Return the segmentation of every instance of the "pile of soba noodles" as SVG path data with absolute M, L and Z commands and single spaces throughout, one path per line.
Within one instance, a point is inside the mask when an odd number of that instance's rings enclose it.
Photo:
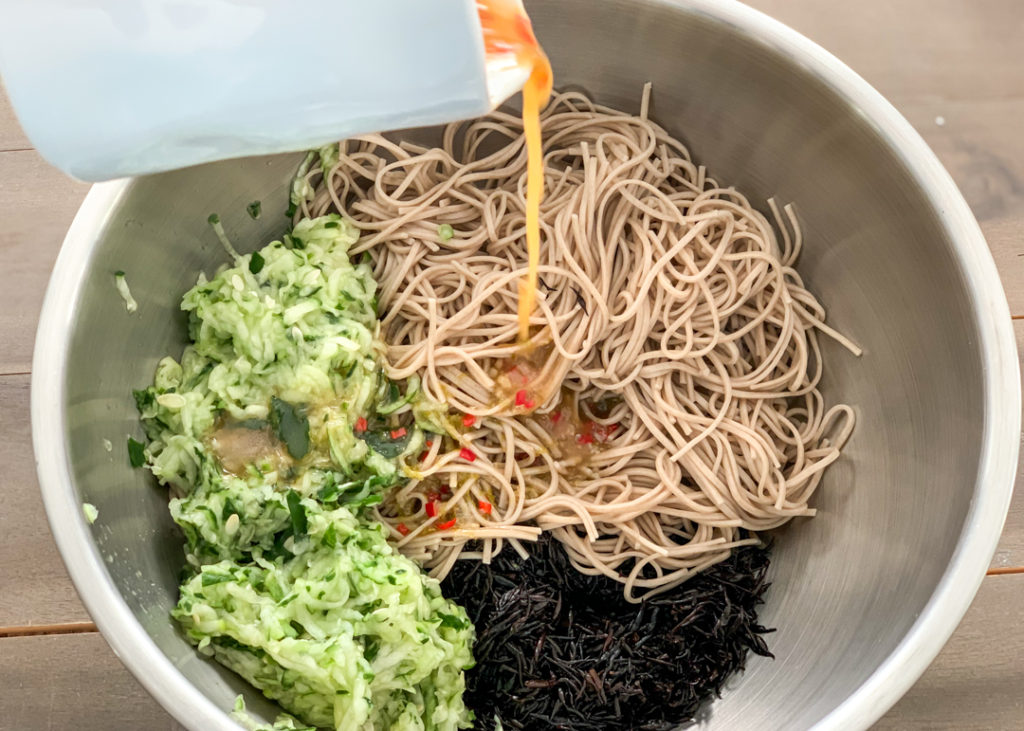
M 756 533 L 815 512 L 807 503 L 854 425 L 851 407 L 826 404 L 818 388 L 823 369 L 818 334 L 826 333 L 857 354 L 857 346 L 825 325 L 825 312 L 793 267 L 802 243 L 794 212 L 768 201 L 772 223 L 736 190 L 721 186 L 691 159 L 687 149 L 647 116 L 647 89 L 638 117 L 599 106 L 577 93 L 558 94 L 543 114 L 545 189 L 541 212 L 541 266 L 529 343 L 517 341 L 518 284 L 527 272 L 524 205 L 527 161 L 520 118 L 504 112 L 446 128 L 439 148 L 371 136 L 343 143 L 336 164 L 307 172 L 299 219 L 336 212 L 353 221 L 363 234 L 351 253 L 371 256 L 390 378 L 419 377 L 425 395 L 448 408 L 443 430 L 405 471 L 410 480 L 390 492 L 376 511 L 403 552 L 444 577 L 459 558 L 491 559 L 508 544 L 517 551 L 546 530 L 562 543 L 576 569 L 616 578 L 632 600 L 668 589 L 725 558 L 738 546 L 759 542 Z

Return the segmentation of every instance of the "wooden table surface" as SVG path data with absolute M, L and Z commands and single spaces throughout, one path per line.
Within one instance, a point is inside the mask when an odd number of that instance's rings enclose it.
M 66 230 L 88 187 L 68 179 L 42 161 L 21 132 L 5 98 L 0 91 L 0 249 L 5 274 L 0 296 L 0 464 L 4 465 L 0 501 L 0 729 L 70 729 L 96 731 L 180 728 L 146 693 L 117 660 L 99 635 L 75 624 L 90 621 L 63 567 L 47 525 L 35 477 L 29 431 L 29 381 L 34 330 L 47 278 Z M 880 90 L 916 127 L 951 172 L 981 224 L 999 268 L 1014 318 L 1019 346 L 1024 343 L 1024 112 L 1024 0 L 754 0 L 752 4 L 800 31 L 830 50 Z M 1024 574 L 988 576 L 961 625 L 930 669 L 876 727 L 886 729 L 1024 729 Z M 1024 566 L 1024 490 L 1017 491 L 992 567 Z

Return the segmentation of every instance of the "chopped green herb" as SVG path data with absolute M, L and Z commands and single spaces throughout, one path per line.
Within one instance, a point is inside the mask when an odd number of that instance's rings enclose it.
M 250 217 L 255 220 L 260 218 L 261 214 L 261 200 L 255 200 L 247 205 L 246 209 Z
M 150 389 L 136 389 L 132 391 L 136 404 L 137 408 L 141 413 L 149 406 L 153 404 L 155 397 Z
M 332 472 L 318 492 L 317 497 L 322 502 L 327 502 L 334 501 L 338 496 L 342 488 L 338 485 L 335 474 Z
M 291 521 L 292 535 L 296 537 L 303 537 L 307 534 L 308 526 L 307 516 L 304 508 L 301 503 L 301 499 L 298 493 L 290 489 L 286 495 L 286 499 Z
M 130 465 L 134 468 L 139 468 L 145 464 L 145 458 L 144 445 L 130 436 L 127 441 L 127 446 Z
M 411 437 L 411 433 L 406 433 L 396 438 L 391 438 L 391 430 L 386 429 L 382 431 L 368 431 L 357 435 L 365 441 L 367 445 L 379 454 L 387 458 L 391 459 L 400 455 L 404 452 L 410 441 Z
M 391 486 L 394 481 L 393 477 L 382 475 L 375 475 L 361 481 L 357 480 L 339 483 L 333 473 L 316 495 L 322 503 L 335 503 L 346 506 L 352 509 L 378 504 L 383 500 L 379 489 Z
M 221 512 L 221 519 L 225 521 L 233 514 L 238 514 L 238 510 L 234 503 L 230 497 L 226 497 L 225 499 L 223 508 Z
M 263 268 L 265 264 L 265 258 L 258 252 L 254 252 L 250 255 L 249 270 L 252 274 L 258 274 Z
M 82 503 L 82 509 L 86 520 L 90 525 L 94 523 L 98 516 L 98 511 L 96 507 L 90 503 Z
M 457 616 L 439 612 L 438 615 L 441 619 L 440 626 L 458 630 L 462 630 L 467 629 L 470 625 L 468 621 Z
M 336 548 L 337 542 L 336 528 L 334 523 L 331 523 L 325 532 L 322 538 L 324 544 L 331 548 Z
M 447 242 L 454 237 L 454 228 L 449 224 L 445 223 L 438 226 L 438 235 L 442 243 L 443 242 Z
M 275 396 L 271 400 L 271 423 L 278 437 L 285 445 L 289 454 L 295 459 L 300 459 L 308 453 L 310 445 L 308 419 L 301 408 L 283 401 Z
M 221 574 L 205 571 L 202 574 L 201 583 L 204 587 L 226 582 L 231 581 L 235 578 L 227 574 Z

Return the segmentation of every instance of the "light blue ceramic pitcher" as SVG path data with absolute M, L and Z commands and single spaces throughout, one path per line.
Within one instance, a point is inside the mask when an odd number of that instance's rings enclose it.
M 29 0 L 5 3 L 0 28 L 0 75 L 27 136 L 48 161 L 76 178 L 92 181 L 156 172 L 219 159 L 306 149 L 360 133 L 441 123 L 484 113 L 523 86 L 527 72 L 507 65 L 487 65 L 475 0 Z

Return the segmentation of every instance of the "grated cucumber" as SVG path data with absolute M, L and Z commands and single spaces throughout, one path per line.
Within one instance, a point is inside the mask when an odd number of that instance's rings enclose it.
M 235 671 L 308 725 L 342 730 L 469 728 L 472 718 L 462 699 L 474 631 L 463 609 L 443 598 L 438 583 L 388 545 L 383 527 L 364 518 L 361 512 L 401 479 L 404 459 L 421 451 L 427 430 L 442 411 L 422 398 L 415 378 L 403 385 L 390 382 L 382 373 L 375 284 L 368 264 L 352 264 L 347 253 L 359 234 L 350 223 L 332 215 L 298 222 L 287 236 L 250 255 L 236 256 L 209 281 L 204 276 L 183 298 L 191 342 L 179 360 L 164 358 L 158 365 L 152 386 L 134 393 L 150 443 L 137 455 L 171 492 L 170 513 L 184 534 L 187 572 L 174 615 L 199 649 Z

